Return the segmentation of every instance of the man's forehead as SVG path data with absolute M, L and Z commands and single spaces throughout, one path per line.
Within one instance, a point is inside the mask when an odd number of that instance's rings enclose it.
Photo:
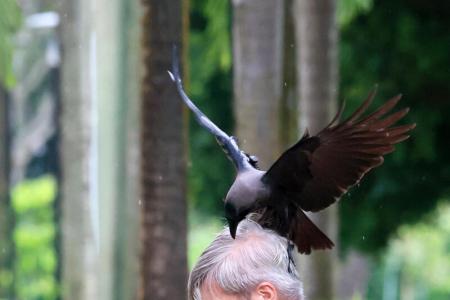
M 241 296 L 234 294 L 225 293 L 221 287 L 217 284 L 217 282 L 210 280 L 208 280 L 201 285 L 200 290 L 201 296 L 201 300 L 246 300 L 241 297 Z

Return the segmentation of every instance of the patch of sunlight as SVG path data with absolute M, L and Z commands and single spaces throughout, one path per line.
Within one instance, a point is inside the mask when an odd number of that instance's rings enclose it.
M 223 229 L 224 225 L 220 218 L 206 217 L 199 217 L 195 214 L 191 214 L 190 217 L 188 236 L 188 262 L 189 270 L 191 270 L 194 265 L 207 246 L 211 243 L 217 234 Z
M 351 300 L 361 300 L 363 299 L 360 293 L 358 292 L 354 292 L 356 293 L 352 296 Z
M 419 287 L 426 295 L 435 295 L 432 299 L 450 299 L 445 297 L 450 296 L 450 202 L 446 198 L 429 217 L 425 221 L 412 225 L 406 225 L 401 227 L 398 232 L 398 237 L 390 242 L 386 263 L 394 261 L 399 265 L 399 273 L 401 277 L 402 286 L 399 290 L 412 290 L 415 294 L 419 294 Z

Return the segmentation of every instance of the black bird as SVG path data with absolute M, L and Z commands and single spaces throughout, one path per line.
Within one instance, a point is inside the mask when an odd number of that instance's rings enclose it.
M 338 122 L 345 106 L 342 105 L 333 120 L 316 135 L 310 136 L 307 131 L 299 141 L 281 155 L 268 171 L 258 170 L 256 158 L 240 150 L 234 137 L 228 135 L 219 128 L 195 106 L 185 93 L 179 73 L 178 60 L 174 50 L 173 68 L 169 75 L 176 85 L 179 95 L 194 114 L 199 124 L 213 134 L 237 170 L 237 176 L 225 198 L 225 216 L 229 224 L 230 234 L 234 239 L 238 223 L 251 213 L 258 212 L 258 223 L 277 232 L 295 243 L 300 253 L 309 255 L 312 249 L 331 249 L 335 244 L 306 216 L 305 211 L 316 212 L 324 209 L 338 200 L 352 186 L 358 183 L 369 170 L 382 164 L 384 155 L 394 151 L 394 145 L 409 138 L 407 134 L 416 124 L 391 127 L 408 113 L 408 107 L 387 116 L 400 100 L 401 94 L 388 101 L 377 110 L 367 116 L 362 116 L 373 100 L 376 90 L 374 89 L 358 109 L 346 121 Z

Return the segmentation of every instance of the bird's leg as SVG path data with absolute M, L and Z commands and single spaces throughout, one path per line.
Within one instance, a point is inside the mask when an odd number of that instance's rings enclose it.
M 287 253 L 289 262 L 288 263 L 288 273 L 293 273 L 293 270 L 291 268 L 291 263 L 294 268 L 296 267 L 295 262 L 292 255 L 293 250 L 295 245 L 294 244 L 292 241 L 288 240 L 287 245 Z

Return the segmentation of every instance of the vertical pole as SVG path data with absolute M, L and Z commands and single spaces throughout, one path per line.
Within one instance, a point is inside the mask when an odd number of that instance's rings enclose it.
M 78 1 L 63 0 L 60 14 L 63 18 L 61 29 L 62 49 L 61 82 L 61 107 L 60 124 L 61 128 L 60 151 L 62 183 L 61 188 L 62 259 L 62 293 L 64 299 L 100 299 L 100 285 L 99 272 L 101 264 L 100 259 L 100 250 L 98 216 L 99 205 L 98 201 L 97 166 L 97 152 L 95 134 L 97 123 L 97 116 L 94 111 L 95 81 L 97 77 L 96 66 L 96 37 L 95 32 L 92 28 L 92 17 L 91 12 L 95 5 L 95 1 L 82 0 Z
M 142 62 L 144 69 L 141 94 L 141 169 L 142 220 L 141 227 L 141 279 L 138 299 L 162 300 L 167 299 L 182 299 L 186 298 L 187 264 L 186 254 L 187 234 L 185 187 L 185 153 L 183 137 L 183 127 L 182 102 L 177 95 L 176 90 L 167 73 L 171 66 L 173 45 L 181 46 L 182 25 L 181 0 L 143 0 L 144 13 L 142 21 Z
M 262 169 L 267 168 L 277 157 L 280 153 L 279 123 L 280 111 L 280 105 L 282 94 L 281 83 L 282 79 L 283 13 L 283 1 L 263 0 L 259 1 L 249 0 L 233 0 L 233 39 L 234 79 L 233 87 L 234 91 L 234 113 L 236 117 L 236 128 L 241 146 L 250 153 L 257 155 L 260 160 Z
M 298 74 L 297 72 L 299 101 L 299 118 L 301 131 L 308 127 L 310 133 L 315 134 L 331 120 L 335 110 L 337 93 L 338 72 L 337 49 L 336 0 L 319 0 L 315 1 L 303 0 L 296 0 L 294 14 L 296 25 Z M 338 246 L 332 251 L 317 251 L 308 256 L 302 256 L 300 262 L 300 272 L 303 277 L 305 292 L 308 299 L 320 300 L 335 299 L 335 283 Z M 337 234 L 338 230 L 338 221 L 337 206 L 333 205 L 322 212 L 311 215 L 311 219 L 320 228 L 338 245 Z
M 13 261 L 14 251 L 12 235 L 14 222 L 13 213 L 11 209 L 9 188 L 10 182 L 9 178 L 10 176 L 10 163 L 10 145 L 9 122 L 9 113 L 8 96 L 6 91 L 0 83 L 0 299 L 14 299 L 13 280 L 14 280 Z

